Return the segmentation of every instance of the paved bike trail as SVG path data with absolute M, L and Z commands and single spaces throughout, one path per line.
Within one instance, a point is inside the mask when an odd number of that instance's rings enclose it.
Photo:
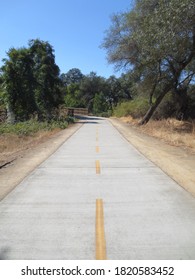
M 104 212 L 103 219 L 106 247 L 106 257 L 111 260 L 118 259 L 195 259 L 195 199 L 162 171 L 140 153 L 122 137 L 120 133 L 106 119 L 91 117 L 85 117 L 83 126 L 71 137 L 52 155 L 19 184 L 9 195 L 0 202 L 0 259 L 85 259 L 95 259 L 96 245 L 96 201 L 102 199 Z

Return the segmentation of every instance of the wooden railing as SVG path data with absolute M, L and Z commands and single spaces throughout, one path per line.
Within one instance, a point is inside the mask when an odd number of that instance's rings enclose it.
M 60 115 L 64 115 L 65 116 L 70 115 L 68 116 L 83 115 L 88 115 L 88 109 L 86 108 L 79 108 L 67 107 L 63 107 L 65 108 L 60 108 Z M 0 123 L 3 122 L 5 122 L 7 118 L 6 110 L 0 110 Z
M 86 108 L 81 108 L 67 107 L 63 107 L 65 108 L 61 108 L 60 111 L 62 113 L 66 115 L 72 116 L 77 115 L 88 115 L 88 109 Z

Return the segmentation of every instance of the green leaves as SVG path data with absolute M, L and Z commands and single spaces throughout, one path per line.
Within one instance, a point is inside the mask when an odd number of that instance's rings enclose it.
M 97 115 L 98 114 L 102 113 L 103 112 L 107 112 L 109 108 L 108 105 L 108 103 L 106 101 L 106 97 L 101 91 L 100 93 L 96 93 L 94 98 L 93 105 L 93 113 Z
M 26 136 L 33 135 L 39 131 L 42 130 L 48 131 L 52 130 L 56 128 L 64 129 L 67 128 L 69 122 L 68 118 L 66 121 L 66 119 L 61 121 L 59 120 L 54 120 L 50 122 L 45 121 L 43 122 L 39 122 L 32 120 L 27 121 L 23 122 L 18 122 L 14 124 L 10 124 L 6 123 L 0 124 L 0 134 L 16 134 L 20 136 Z
M 29 48 L 18 48 L 20 49 L 11 48 L 7 53 L 8 58 L 4 60 L 4 66 L 2 67 L 3 77 L 6 99 L 10 109 L 15 113 L 17 120 L 28 120 L 34 113 L 38 114 L 39 118 L 50 118 L 51 110 L 64 101 L 60 91 L 59 67 L 55 63 L 55 58 L 52 46 L 47 42 L 37 39 L 29 41 Z
M 195 55 L 195 5 L 193 0 L 136 0 L 134 8 L 129 12 L 118 14 L 112 18 L 112 24 L 104 39 L 103 46 L 107 51 L 108 61 L 115 64 L 117 68 L 122 67 L 126 68 L 139 78 L 140 83 L 147 85 L 146 92 L 149 92 L 149 97 L 151 101 L 153 96 L 159 97 L 154 104 L 150 102 L 153 111 L 157 105 L 158 106 L 165 95 L 170 89 L 177 93 L 181 92 L 181 87 L 186 87 L 186 80 L 189 74 L 186 75 L 186 68 L 189 67 L 191 71 L 189 75 L 195 75 L 194 62 Z M 150 118 L 152 114 L 150 111 Z
M 126 13 L 119 14 L 112 17 L 112 24 L 109 30 L 107 31 L 106 36 L 102 45 L 107 51 L 108 57 L 108 61 L 117 65 L 118 66 L 124 66 L 129 65 L 136 67 L 143 65 L 147 66 L 159 60 L 165 59 L 168 57 L 174 57 L 171 59 L 179 59 L 184 60 L 189 49 L 192 50 L 192 35 L 194 31 L 195 20 L 194 18 L 195 6 L 194 1 L 190 0 L 157 0 L 150 0 L 144 1 L 137 0 L 134 9 Z

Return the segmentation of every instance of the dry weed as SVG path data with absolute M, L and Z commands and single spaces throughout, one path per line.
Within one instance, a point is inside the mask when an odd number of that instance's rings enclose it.
M 195 151 L 195 121 L 181 121 L 174 119 L 169 119 L 165 120 L 160 120 L 156 121 L 154 120 L 150 120 L 146 125 L 140 126 L 136 125 L 136 128 L 140 130 L 145 133 L 163 140 L 172 145 L 179 146 L 181 146 L 192 149 Z M 131 124 L 135 126 L 138 122 L 138 120 L 133 119 L 133 121 L 131 117 L 125 117 L 127 118 L 122 118 L 123 121 Z
M 61 130 L 57 128 L 51 131 L 40 131 L 38 132 L 32 136 L 21 136 L 14 134 L 6 134 L 0 135 L 0 165 L 5 163 L 7 161 L 14 159 L 18 154 L 25 150 L 33 147 L 40 143 L 41 143 L 51 136 Z

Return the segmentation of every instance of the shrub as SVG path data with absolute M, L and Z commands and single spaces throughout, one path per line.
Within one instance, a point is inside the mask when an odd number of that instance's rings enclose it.
M 24 122 L 19 122 L 14 124 L 10 124 L 6 123 L 0 124 L 0 134 L 9 134 L 26 135 L 24 136 L 32 135 L 36 133 L 41 130 L 46 130 L 44 131 L 51 130 L 52 130 L 56 128 L 64 129 L 67 128 L 68 124 L 74 120 L 73 118 L 69 118 L 66 120 L 52 120 L 49 122 L 40 122 L 33 120 L 28 121 Z
M 174 99 L 172 94 L 170 93 L 168 93 L 163 99 L 162 101 L 156 110 L 153 116 L 153 119 L 159 120 L 160 119 L 166 119 L 172 117 L 176 117 L 176 113 L 178 108 L 177 107 L 176 101 Z
M 121 117 L 130 115 L 134 118 L 139 118 L 144 116 L 147 111 L 149 107 L 148 101 L 147 98 L 139 97 L 131 101 L 125 102 L 120 103 L 122 104 L 117 105 L 115 109 L 114 110 L 113 115 L 117 117 Z

